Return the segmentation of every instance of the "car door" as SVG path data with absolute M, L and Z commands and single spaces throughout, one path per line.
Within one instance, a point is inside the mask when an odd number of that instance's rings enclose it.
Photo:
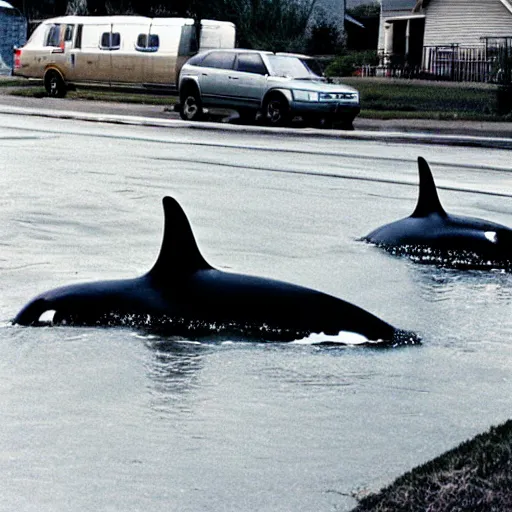
M 259 108 L 267 86 L 267 79 L 268 71 L 261 57 L 258 53 L 250 52 L 241 52 L 237 54 L 234 70 L 229 76 L 231 94 L 239 106 L 245 106 L 255 108 Z
M 212 51 L 202 60 L 198 76 L 201 92 L 201 96 L 204 104 L 229 106 L 233 104 L 231 81 L 230 77 L 233 73 L 233 68 L 236 54 L 234 52 Z

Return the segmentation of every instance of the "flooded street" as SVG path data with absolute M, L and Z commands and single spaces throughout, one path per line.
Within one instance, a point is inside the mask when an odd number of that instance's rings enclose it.
M 308 133 L 287 136 L 261 131 L 242 133 L 200 129 L 162 129 L 0 115 L 1 188 L 0 193 L 0 348 L 0 473 L 3 510 L 39 511 L 155 511 L 344 511 L 355 506 L 354 492 L 378 489 L 406 471 L 512 416 L 512 273 L 446 270 L 412 264 L 356 240 L 384 223 L 410 215 L 417 200 L 417 156 L 429 160 L 444 208 L 451 213 L 484 218 L 512 227 L 512 165 L 509 151 L 471 148 L 410 145 L 325 138 Z M 194 340 L 170 340 L 128 328 L 14 327 L 9 321 L 28 300 L 43 291 L 69 283 L 134 277 L 148 271 L 159 253 L 163 226 L 162 196 L 174 196 L 186 210 L 203 256 L 216 268 L 275 278 L 321 290 L 363 307 L 391 324 L 421 334 L 423 345 L 390 349 L 259 343 L 198 343 Z

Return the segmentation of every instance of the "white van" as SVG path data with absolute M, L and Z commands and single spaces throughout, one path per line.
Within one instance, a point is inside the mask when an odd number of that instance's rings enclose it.
M 89 84 L 143 88 L 155 88 L 176 89 L 179 72 L 185 61 L 200 50 L 216 48 L 233 48 L 235 44 L 235 27 L 233 23 L 210 20 L 203 20 L 197 25 L 192 18 L 150 18 L 138 16 L 107 16 L 103 17 L 65 16 L 46 20 L 35 30 L 25 46 L 15 49 L 14 75 L 32 78 L 42 78 L 49 96 L 63 97 L 70 86 L 77 84 Z

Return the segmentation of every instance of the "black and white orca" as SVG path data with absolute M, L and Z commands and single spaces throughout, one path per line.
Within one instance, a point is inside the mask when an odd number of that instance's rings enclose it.
M 485 220 L 448 214 L 441 204 L 429 164 L 420 156 L 418 160 L 419 174 L 419 196 L 415 210 L 410 216 L 377 228 L 361 239 L 385 249 L 394 254 L 407 256 L 417 262 L 440 264 L 444 266 L 467 268 L 497 268 L 512 269 L 512 230 L 505 226 Z
M 256 339 L 264 341 L 289 341 L 301 339 L 315 333 L 330 335 L 349 333 L 358 335 L 369 341 L 380 341 L 396 344 L 414 343 L 420 339 L 413 333 L 399 330 L 363 309 L 333 296 L 297 285 L 271 279 L 227 272 L 213 268 L 200 253 L 187 217 L 178 202 L 169 196 L 163 199 L 165 218 L 163 242 L 157 261 L 149 272 L 133 279 L 113 280 L 70 285 L 42 293 L 27 304 L 14 318 L 13 323 L 29 326 L 40 325 L 42 314 L 53 312 L 52 324 L 87 326 L 126 326 L 163 330 L 167 333 L 188 336 L 224 336 L 230 339 Z

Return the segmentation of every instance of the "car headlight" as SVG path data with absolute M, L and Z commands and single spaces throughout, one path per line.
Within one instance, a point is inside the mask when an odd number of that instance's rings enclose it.
M 298 101 L 313 102 L 318 102 L 319 100 L 319 96 L 317 92 L 308 91 L 304 90 L 294 90 L 292 91 L 294 99 L 294 100 Z
M 359 92 L 338 92 L 336 93 L 319 93 L 319 101 L 340 101 L 355 102 L 359 102 Z

